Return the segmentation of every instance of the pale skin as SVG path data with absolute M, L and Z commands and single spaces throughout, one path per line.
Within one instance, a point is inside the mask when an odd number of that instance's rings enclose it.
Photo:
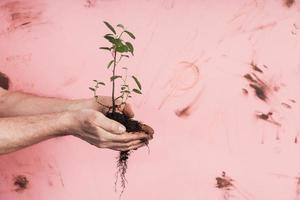
M 109 119 L 104 115 L 107 111 L 107 106 L 111 106 L 111 97 L 100 97 L 101 105 L 97 103 L 94 98 L 73 100 L 46 97 L 42 97 L 22 92 L 13 92 L 0 88 L 0 155 L 16 151 L 51 138 L 69 135 L 77 137 L 99 148 L 106 148 L 119 151 L 124 151 L 137 149 L 145 145 L 145 140 L 152 140 L 154 132 L 152 128 L 143 124 L 143 132 L 127 133 L 124 126 L 117 122 Z M 120 107 L 119 111 L 130 117 L 135 116 L 129 103 Z

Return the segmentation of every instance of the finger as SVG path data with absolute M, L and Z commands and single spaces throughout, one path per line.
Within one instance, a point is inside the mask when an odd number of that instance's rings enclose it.
M 128 151 L 133 150 L 137 150 L 137 149 L 146 145 L 145 143 L 139 143 L 141 144 L 134 145 L 130 147 L 127 149 Z
M 104 129 L 105 131 L 113 133 L 118 134 L 124 133 L 126 130 L 126 128 L 121 124 L 104 116 L 103 114 L 99 113 L 98 114 L 93 122 L 94 124 L 100 128 Z
M 129 133 L 126 132 L 120 135 L 111 134 L 108 136 L 111 141 L 114 142 L 120 142 L 125 143 L 130 142 L 134 140 L 139 140 L 148 139 L 148 135 L 147 134 L 143 132 Z
M 141 126 L 142 130 L 146 132 L 148 134 L 153 135 L 154 133 L 154 129 L 151 127 L 145 124 L 142 124 Z
M 130 118 L 133 118 L 134 117 L 134 113 L 130 104 L 126 103 L 122 103 L 122 101 L 121 100 L 117 100 L 116 104 L 118 105 L 118 110 L 123 113 Z
M 128 151 L 139 148 L 146 145 L 144 144 L 146 143 L 141 143 L 128 147 L 116 147 L 112 149 L 114 149 L 120 151 Z
M 130 104 L 126 103 L 123 110 L 123 113 L 129 117 L 129 118 L 133 118 L 134 117 L 134 113 Z
M 106 146 L 110 147 L 108 148 L 121 149 L 127 149 L 133 146 L 135 146 L 139 144 L 144 143 L 142 140 L 133 140 L 135 141 L 127 142 L 128 143 L 112 142 L 106 143 Z

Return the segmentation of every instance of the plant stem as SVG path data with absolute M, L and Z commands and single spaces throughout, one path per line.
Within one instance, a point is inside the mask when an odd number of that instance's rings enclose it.
M 116 111 L 115 100 L 114 95 L 115 97 L 114 93 L 115 95 L 115 79 L 113 79 L 112 94 L 112 112 L 115 113 Z M 117 62 L 116 64 L 116 60 L 117 52 L 118 51 L 114 50 L 114 59 L 113 74 L 113 78 L 115 75 L 115 71 Z

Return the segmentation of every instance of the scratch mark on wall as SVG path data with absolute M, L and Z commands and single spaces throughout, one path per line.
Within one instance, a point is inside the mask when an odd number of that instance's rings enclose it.
M 84 6 L 88 8 L 92 8 L 96 6 L 97 0 L 85 0 L 85 5 Z
M 295 4 L 295 0 L 283 0 L 284 5 L 289 8 L 293 6 Z
M 34 1 L 31 2 L 27 1 L 6 1 L 1 5 L 0 3 L 0 9 L 3 14 L 4 12 L 4 17 L 6 20 L 7 25 L 5 29 L 1 31 L 2 34 L 7 32 L 10 33 L 15 31 L 19 29 L 28 28 L 32 27 L 33 25 L 42 24 L 42 14 L 43 12 L 38 3 Z
M 246 194 L 246 192 L 242 192 L 242 190 L 240 189 L 232 178 L 226 175 L 226 172 L 223 171 L 221 176 L 216 178 L 217 183 L 216 186 L 218 188 L 222 191 L 222 199 L 224 200 L 228 200 L 232 199 L 233 195 L 232 192 L 235 192 L 240 195 L 236 198 L 241 199 L 248 200 L 250 199 L 249 194 Z
M 168 82 L 166 87 L 168 90 L 166 95 L 159 106 L 160 110 L 166 102 L 171 98 L 173 98 L 181 93 L 181 95 L 188 91 L 190 91 L 198 82 L 200 78 L 200 76 L 199 67 L 193 62 L 191 62 L 183 61 L 178 64 L 180 65 L 174 74 Z
M 177 109 L 175 112 L 176 115 L 181 118 L 186 118 L 190 116 L 195 109 L 196 104 L 201 96 L 202 92 L 202 91 L 201 89 L 191 103 L 187 106 L 181 109 Z

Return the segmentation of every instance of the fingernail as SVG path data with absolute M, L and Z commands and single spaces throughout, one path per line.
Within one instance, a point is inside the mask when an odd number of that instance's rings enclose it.
M 125 132 L 126 130 L 127 129 L 123 126 L 119 126 L 119 131 L 121 132 Z

